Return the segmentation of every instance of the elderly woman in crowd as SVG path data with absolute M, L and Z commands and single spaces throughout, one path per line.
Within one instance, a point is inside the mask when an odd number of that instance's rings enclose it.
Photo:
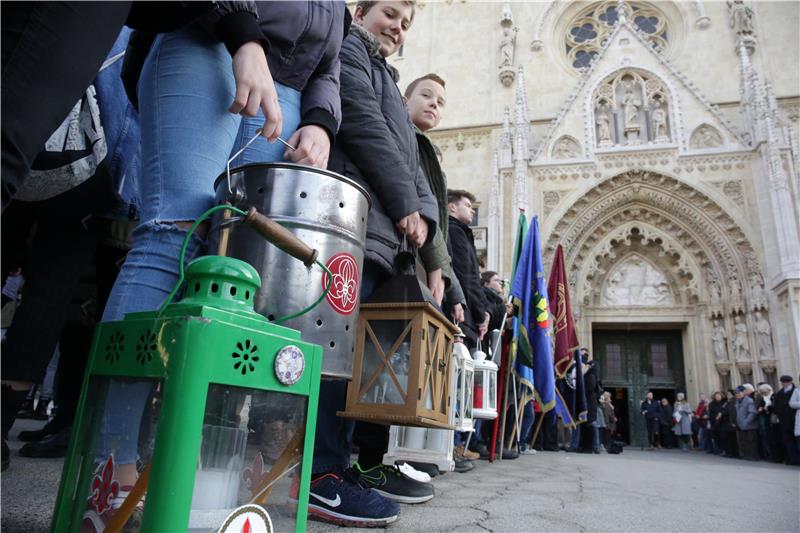
M 690 438 L 692 434 L 692 417 L 693 410 L 690 404 L 686 401 L 684 393 L 678 393 L 676 399 L 673 417 L 676 422 L 673 429 L 674 433 L 678 437 L 681 449 L 688 452 L 690 448 Z

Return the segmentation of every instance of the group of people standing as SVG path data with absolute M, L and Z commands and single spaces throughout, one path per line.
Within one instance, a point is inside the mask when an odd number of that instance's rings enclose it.
M 471 228 L 474 197 L 470 192 L 448 190 L 439 152 L 425 133 L 440 124 L 446 104 L 445 80 L 433 73 L 407 83 L 401 92 L 397 71 L 386 61 L 405 44 L 416 14 L 413 1 L 358 1 L 351 13 L 342 1 L 301 2 L 85 3 L 21 3 L 3 8 L 3 121 L 2 174 L 4 220 L 16 204 L 25 208 L 57 196 L 71 184 L 100 183 L 110 194 L 89 196 L 78 214 L 67 201 L 76 230 L 101 216 L 134 221 L 125 260 L 114 259 L 117 268 L 99 302 L 98 320 L 119 321 L 128 313 L 158 309 L 176 283 L 182 241 L 195 220 L 215 203 L 214 182 L 231 155 L 245 149 L 233 164 L 286 161 L 336 172 L 360 184 L 371 196 L 360 290 L 362 300 L 394 275 L 395 259 L 407 245 L 417 248 L 431 295 L 446 315 L 460 324 L 470 348 L 476 348 L 491 326 L 512 310 L 503 302 L 489 302 L 483 289 Z M 429 478 L 407 465 L 382 465 L 381 460 L 388 444 L 388 427 L 351 421 L 335 415 L 344 408 L 346 381 L 326 380 L 321 383 L 308 513 L 318 520 L 359 527 L 387 525 L 400 517 L 399 503 L 423 503 L 435 495 Z M 70 291 L 51 274 L 71 250 L 63 222 L 49 235 L 63 246 L 38 250 L 52 256 L 28 269 L 24 294 L 4 348 L 2 399 L 3 469 L 10 465 L 7 435 L 30 388 L 42 379 L 65 320 L 44 320 L 57 309 L 65 315 Z M 115 505 L 87 521 L 87 526 L 108 523 L 139 476 L 138 433 L 151 385 L 113 380 L 106 404 L 99 459 L 114 453 L 114 480 L 122 489 Z M 98 113 L 77 122 L 90 145 L 49 142 L 49 137 L 85 92 L 90 105 L 102 92 L 85 89 L 113 71 Z M 62 149 L 64 157 L 100 145 L 88 177 L 72 179 L 76 165 L 69 166 L 69 179 L 35 173 L 37 153 Z M 186 260 L 205 254 L 210 227 L 204 222 L 191 237 Z M 19 341 L 32 330 L 51 327 L 55 333 L 33 347 Z M 60 303 L 36 296 L 58 288 L 67 294 Z M 87 350 L 62 351 L 62 363 L 69 365 Z M 141 501 L 128 522 L 133 528 L 141 515 Z M 461 471 L 469 470 L 469 458 L 458 455 Z M 89 262 L 97 244 L 93 240 L 86 253 Z M 353 445 L 358 445 L 358 460 L 352 464 Z M 42 195 L 25 195 L 30 185 Z M 247 142 L 259 134 L 268 142 Z
M 769 461 L 800 466 L 800 390 L 794 385 L 792 376 L 784 375 L 780 377 L 781 387 L 776 393 L 768 383 L 760 383 L 756 386 L 746 383 L 724 393 L 720 391 L 713 393 L 710 400 L 704 394 L 700 394 L 697 406 L 693 409 L 682 392 L 677 394 L 674 406 L 665 397 L 657 402 L 650 391 L 640 405 L 640 411 L 645 420 L 649 449 L 678 447 L 685 451 L 693 449 L 727 457 Z

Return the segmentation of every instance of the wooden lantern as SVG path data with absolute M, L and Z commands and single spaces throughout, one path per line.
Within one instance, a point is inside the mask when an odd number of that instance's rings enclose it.
M 451 405 L 451 364 L 454 334 L 458 331 L 435 306 L 429 291 L 413 274 L 394 277 L 374 293 L 366 302 L 361 304 L 356 337 L 353 379 L 348 386 L 346 410 L 337 414 L 349 418 L 383 424 L 453 429 L 448 419 Z

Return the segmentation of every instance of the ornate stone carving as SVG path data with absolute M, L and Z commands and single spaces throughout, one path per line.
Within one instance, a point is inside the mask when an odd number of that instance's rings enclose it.
M 731 368 L 731 364 L 728 362 L 716 362 L 715 365 L 719 374 L 722 376 L 726 376 L 730 374 Z
M 740 206 L 744 206 L 745 203 L 742 189 L 742 185 L 740 181 L 736 180 L 724 182 L 722 187 L 723 193 L 735 203 Z
M 669 142 L 669 131 L 667 121 L 667 116 L 666 111 L 662 109 L 660 99 L 654 99 L 653 104 L 653 108 L 651 116 L 652 120 L 652 130 L 655 138 L 654 141 L 658 143 L 663 142 Z
M 716 361 L 723 361 L 728 359 L 727 340 L 727 335 L 724 327 L 718 318 L 713 321 L 713 332 L 711 337 L 714 356 Z
M 722 139 L 720 134 L 714 127 L 707 124 L 702 124 L 695 129 L 690 138 L 690 148 L 701 149 L 716 148 L 722 146 Z
M 564 213 L 552 231 L 544 251 L 546 256 L 554 251 L 556 243 L 561 242 L 564 246 L 567 262 L 576 271 L 582 260 L 591 256 L 591 251 L 604 236 L 631 220 L 646 222 L 648 226 L 660 228 L 665 233 L 673 237 L 698 265 L 714 265 L 719 274 L 713 277 L 719 282 L 720 295 L 741 294 L 741 284 L 737 288 L 723 287 L 723 281 L 735 285 L 748 276 L 741 259 L 753 253 L 749 240 L 725 210 L 700 191 L 666 176 L 644 172 L 630 172 L 607 180 L 581 195 Z M 708 290 L 715 299 L 716 289 L 713 284 Z M 695 283 L 701 280 L 699 273 L 692 276 Z M 706 276 L 707 283 L 709 278 L 707 269 Z
M 720 302 L 721 298 L 721 292 L 720 283 L 718 279 L 717 275 L 713 268 L 710 265 L 706 267 L 706 284 L 708 291 L 709 300 L 714 303 Z
M 546 191 L 543 196 L 543 201 L 544 213 L 547 217 L 553 209 L 559 204 L 560 200 L 560 196 L 559 192 L 555 191 Z
M 505 27 L 509 27 L 513 26 L 513 14 L 509 2 L 503 2 L 501 12 L 501 17 L 500 22 L 501 26 Z
M 558 139 L 554 145 L 552 153 L 553 159 L 572 159 L 580 157 L 581 153 L 580 145 L 574 138 L 567 136 L 563 136 Z
M 766 317 L 759 311 L 755 311 L 753 314 L 754 326 L 756 337 L 756 341 L 758 357 L 760 359 L 768 360 L 774 357 L 773 347 L 771 337 L 771 327 Z
M 600 147 L 610 146 L 613 145 L 611 130 L 611 118 L 609 114 L 609 106 L 603 99 L 599 104 L 596 110 L 597 139 Z
M 753 22 L 754 14 L 751 8 L 745 4 L 742 0 L 736 0 L 732 1 L 728 0 L 727 4 L 729 12 L 729 21 L 730 27 L 734 29 L 738 35 L 747 34 L 752 34 L 754 30 Z
M 503 30 L 503 35 L 500 42 L 499 49 L 499 78 L 502 84 L 506 87 L 510 87 L 515 78 L 514 62 L 516 42 L 516 35 L 519 28 L 512 28 L 505 27 Z
M 748 330 L 747 326 L 740 315 L 735 315 L 734 320 L 734 328 L 733 351 L 736 361 L 746 360 L 750 360 L 750 351 L 748 337 Z
M 631 256 L 616 267 L 610 275 L 603 293 L 602 306 L 640 306 L 669 305 L 673 303 L 673 299 L 668 282 L 664 274 L 640 257 L 636 256 Z

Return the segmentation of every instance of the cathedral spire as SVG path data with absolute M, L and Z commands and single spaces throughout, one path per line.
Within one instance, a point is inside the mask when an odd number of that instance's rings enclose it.
M 514 159 L 516 160 L 521 157 L 528 159 L 529 157 L 528 151 L 529 143 L 529 129 L 528 108 L 523 67 L 519 65 L 515 98 L 514 125 L 515 152 Z M 522 136 L 524 143 L 522 152 L 517 152 L 516 137 Z
M 499 154 L 499 161 L 498 163 L 500 168 L 508 168 L 512 166 L 512 148 L 513 136 L 511 128 L 510 113 L 509 107 L 507 105 L 504 110 L 503 124 L 498 144 Z
M 489 181 L 490 183 L 488 213 L 487 268 L 498 271 L 500 271 L 500 259 L 502 255 L 503 233 L 503 185 L 500 177 L 498 149 L 493 152 L 492 169 L 492 174 Z

